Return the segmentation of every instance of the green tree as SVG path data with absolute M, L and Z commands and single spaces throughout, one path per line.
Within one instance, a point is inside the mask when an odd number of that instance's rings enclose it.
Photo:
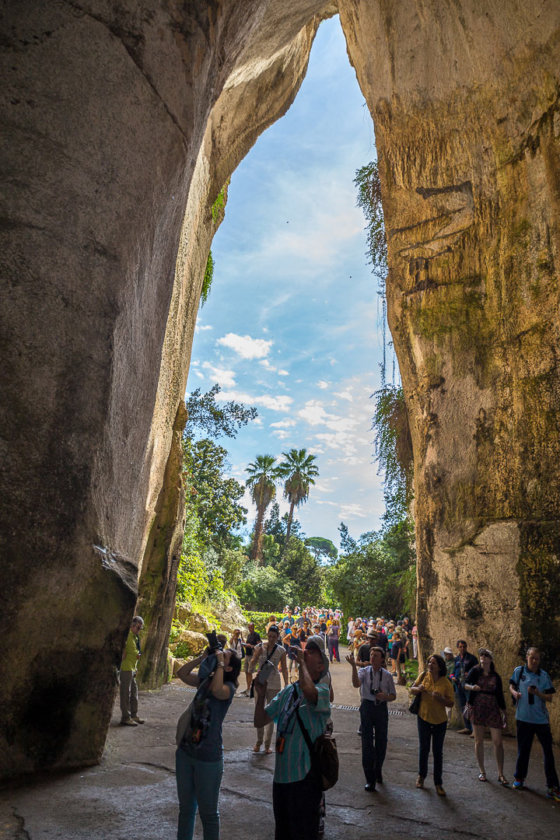
M 274 498 L 276 493 L 276 482 L 279 476 L 275 458 L 270 455 L 259 455 L 245 470 L 250 474 L 245 484 L 250 491 L 252 499 L 257 509 L 257 514 L 254 528 L 252 544 L 252 559 L 258 563 L 262 562 L 262 543 L 264 519 L 267 508 Z
M 290 504 L 287 523 L 286 538 L 286 546 L 289 542 L 293 518 L 294 509 L 304 503 L 309 497 L 310 486 L 316 483 L 314 479 L 320 473 L 315 463 L 316 456 L 309 454 L 304 448 L 299 450 L 295 449 L 282 453 L 284 458 L 278 468 L 279 475 L 284 479 L 284 495 Z
M 221 545 L 230 543 L 230 532 L 245 524 L 247 510 L 238 503 L 244 493 L 244 486 L 235 480 L 225 475 L 228 451 L 207 438 L 184 445 L 184 462 L 188 485 L 187 491 L 199 521 L 199 534 L 204 545 L 213 545 L 216 549 Z
M 257 417 L 257 409 L 232 401 L 228 401 L 220 405 L 217 402 L 217 398 L 221 391 L 221 387 L 216 382 L 208 392 L 202 394 L 200 388 L 195 389 L 186 400 L 188 418 L 183 436 L 185 440 L 194 438 L 207 437 L 214 439 L 224 436 L 235 438 L 240 428 Z
M 357 541 L 347 539 L 348 552 L 340 556 L 338 562 L 325 571 L 329 587 L 346 614 L 368 614 L 383 615 L 394 618 L 410 610 L 410 589 L 411 571 L 414 567 L 413 532 L 408 519 L 380 531 L 363 533 Z
M 258 566 L 254 563 L 250 563 L 245 568 L 243 579 L 237 589 L 238 597 L 245 608 L 253 610 L 277 610 L 279 605 L 292 602 L 294 595 L 292 582 L 274 568 Z
M 277 565 L 276 570 L 281 577 L 293 584 L 293 597 L 297 602 L 312 604 L 322 603 L 324 598 L 324 590 L 322 570 L 314 556 L 299 538 L 292 536 L 286 544 L 284 555 Z
M 331 540 L 321 537 L 313 537 L 304 539 L 304 544 L 311 550 L 317 562 L 331 563 L 337 559 L 338 555 L 338 550 Z

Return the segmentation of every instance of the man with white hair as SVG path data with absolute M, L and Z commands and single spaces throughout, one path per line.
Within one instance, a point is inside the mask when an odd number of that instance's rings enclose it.
M 136 675 L 138 660 L 141 655 L 141 651 L 139 635 L 144 626 L 144 622 L 141 616 L 135 616 L 132 620 L 127 640 L 119 674 L 120 690 L 121 725 L 134 726 L 146 722 L 138 716 L 138 687 L 136 681 Z

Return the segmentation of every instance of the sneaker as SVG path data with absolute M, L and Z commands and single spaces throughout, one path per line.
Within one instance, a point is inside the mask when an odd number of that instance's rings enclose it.
M 145 720 L 140 718 L 138 715 L 134 715 L 131 719 L 133 721 L 137 724 L 144 724 L 145 722 Z
M 514 790 L 522 790 L 524 789 L 524 785 L 523 781 L 515 779 L 512 786 Z
M 556 787 L 548 787 L 546 797 L 547 799 L 551 799 L 557 802 L 560 802 L 560 788 Z
M 127 719 L 121 720 L 121 725 L 126 726 L 137 726 L 137 723 L 132 719 L 131 718 Z

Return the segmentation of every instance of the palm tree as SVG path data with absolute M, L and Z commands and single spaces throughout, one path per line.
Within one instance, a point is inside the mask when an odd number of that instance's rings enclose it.
M 262 560 L 262 550 L 264 518 L 267 507 L 276 495 L 276 482 L 279 477 L 278 468 L 275 464 L 276 458 L 270 455 L 260 455 L 245 469 L 250 475 L 246 482 L 246 486 L 250 489 L 252 499 L 257 509 L 253 539 L 252 558 L 259 564 Z
M 284 479 L 284 496 L 290 503 L 287 525 L 286 540 L 286 547 L 288 546 L 293 517 L 294 509 L 306 501 L 309 495 L 310 485 L 315 484 L 314 477 L 319 474 L 318 467 L 313 463 L 317 456 L 308 454 L 305 448 L 300 450 L 294 449 L 282 453 L 285 460 L 278 466 L 278 474 Z

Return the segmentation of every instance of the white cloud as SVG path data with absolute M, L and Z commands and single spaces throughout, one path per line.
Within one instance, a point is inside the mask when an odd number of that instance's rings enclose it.
M 283 369 L 280 369 L 277 371 L 279 376 L 289 376 L 289 372 L 288 371 Z
M 321 380 L 317 382 L 317 387 L 324 390 L 329 388 L 330 384 L 329 382 L 322 380 Z
M 290 432 L 286 431 L 282 429 L 278 429 L 273 432 L 273 435 L 279 439 L 280 440 L 286 440 L 290 438 Z
M 197 323 L 195 327 L 195 332 L 201 332 L 210 330 L 214 329 L 212 325 L 205 325 L 199 324 Z
M 291 397 L 284 395 L 271 396 L 269 395 L 251 395 L 245 392 L 235 391 L 222 391 L 217 398 L 222 401 L 228 401 L 232 400 L 243 403 L 250 406 L 260 406 L 273 411 L 288 412 L 293 401 Z
M 348 390 L 347 390 L 339 392 L 335 392 L 334 395 L 335 396 L 341 399 L 348 400 L 346 401 L 352 402 L 353 398 L 352 393 Z
M 233 333 L 229 333 L 216 341 L 220 345 L 225 346 L 231 349 L 244 359 L 260 359 L 267 356 L 273 343 L 274 342 L 261 339 L 255 339 L 248 335 L 242 336 Z
M 339 433 L 320 433 L 316 435 L 317 439 L 323 442 L 327 449 L 338 450 L 344 453 L 347 457 L 355 455 L 357 451 L 355 437 L 356 436 L 341 432 Z
M 207 371 L 210 378 L 218 382 L 219 385 L 223 387 L 234 387 L 236 383 L 234 371 L 213 366 L 210 362 L 205 361 L 202 365 L 203 369 Z
M 342 505 L 339 512 L 339 516 L 341 519 L 356 518 L 367 518 L 369 515 L 369 511 L 366 511 L 362 505 L 357 503 L 350 503 Z
M 296 425 L 296 421 L 294 419 L 286 418 L 286 419 L 269 424 L 273 428 L 284 428 L 282 429 L 290 428 Z
M 310 425 L 315 426 L 324 423 L 328 416 L 323 407 L 323 404 L 316 400 L 311 400 L 306 403 L 304 408 L 298 411 L 297 415 L 299 417 Z

